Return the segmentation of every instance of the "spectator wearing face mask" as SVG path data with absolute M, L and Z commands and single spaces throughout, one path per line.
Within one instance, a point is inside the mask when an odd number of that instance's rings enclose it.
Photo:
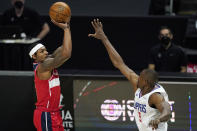
M 24 32 L 27 37 L 32 37 L 41 39 L 45 37 L 50 30 L 50 29 L 47 23 L 41 20 L 41 19 L 38 13 L 35 11 L 31 9 L 24 6 L 25 2 L 25 0 L 11 0 L 12 8 L 7 10 L 3 13 L 2 24 L 3 25 L 19 26 L 22 28 L 22 32 Z
M 153 69 L 159 72 L 186 72 L 187 61 L 187 57 L 183 50 L 178 46 L 172 43 L 173 35 L 169 27 L 161 27 L 159 34 L 159 38 L 160 42 L 159 44 L 152 48 L 151 48 L 149 61 L 148 66 L 149 69 Z

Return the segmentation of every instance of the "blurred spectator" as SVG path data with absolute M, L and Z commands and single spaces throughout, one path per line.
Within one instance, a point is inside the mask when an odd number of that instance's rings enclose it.
M 149 69 L 153 69 L 159 72 L 186 72 L 187 61 L 187 57 L 183 50 L 178 46 L 172 43 L 173 35 L 171 31 L 168 27 L 161 27 L 159 35 L 160 44 L 157 45 L 151 49 L 150 54 L 149 65 Z
M 42 21 L 38 13 L 35 11 L 24 6 L 25 2 L 25 0 L 11 0 L 11 5 L 12 3 L 13 8 L 6 10 L 3 14 L 2 21 L 2 25 L 8 25 L 15 26 L 13 25 L 20 26 L 27 37 L 36 37 L 40 39 L 44 38 L 50 30 L 50 29 L 47 23 Z

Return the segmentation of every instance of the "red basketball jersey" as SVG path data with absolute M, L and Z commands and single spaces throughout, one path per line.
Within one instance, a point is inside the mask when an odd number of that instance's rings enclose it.
M 36 92 L 37 98 L 37 103 L 35 104 L 37 108 L 41 109 L 42 110 L 47 112 L 48 111 L 57 111 L 59 110 L 60 100 L 61 91 L 59 77 L 57 70 L 54 69 L 50 78 L 51 79 L 45 80 L 40 80 L 37 75 L 36 71 L 39 64 L 35 63 L 34 64 L 34 74 L 35 80 L 34 78 Z

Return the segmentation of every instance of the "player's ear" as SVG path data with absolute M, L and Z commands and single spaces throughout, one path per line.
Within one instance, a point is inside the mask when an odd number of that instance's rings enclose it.
M 35 60 L 37 58 L 36 54 L 33 54 L 32 58 Z

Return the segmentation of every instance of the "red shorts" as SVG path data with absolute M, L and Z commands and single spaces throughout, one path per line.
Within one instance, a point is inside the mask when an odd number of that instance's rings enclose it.
M 44 112 L 37 109 L 34 112 L 34 124 L 37 130 L 38 131 L 64 131 L 64 129 L 62 119 L 60 113 L 60 111 L 56 112 Z

